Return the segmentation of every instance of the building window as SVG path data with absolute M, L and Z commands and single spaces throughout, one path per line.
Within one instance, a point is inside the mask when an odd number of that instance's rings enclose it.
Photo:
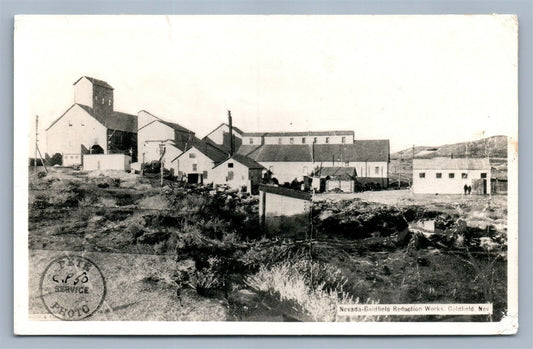
M 381 167 L 377 166 L 375 168 L 375 174 L 378 175 L 379 173 L 380 168 Z
M 111 99 L 108 100 L 108 105 L 111 106 Z
M 227 181 L 232 180 L 233 180 L 234 176 L 234 172 L 232 171 L 228 171 Z
M 462 173 L 461 176 L 462 179 L 467 179 L 468 178 L 468 174 L 466 173 Z
M 436 173 L 436 178 L 440 179 L 441 177 L 442 179 L 442 173 Z
M 278 138 L 278 144 L 282 144 L 282 138 Z
M 192 164 L 192 171 L 195 172 L 197 171 L 197 164 Z
M 302 139 L 302 144 L 305 144 L 306 143 L 306 139 L 304 136 Z
M 294 138 L 291 137 L 290 140 L 290 144 L 294 144 Z
M 425 173 L 421 172 L 420 174 L 419 172 L 419 178 L 425 178 Z
M 316 144 L 317 142 L 317 137 L 314 137 L 313 142 L 314 143 Z
M 346 137 L 342 137 L 341 140 L 342 143 L 344 144 L 346 140 Z
M 196 154 L 194 153 L 189 153 L 189 158 L 196 158 Z
M 327 137 L 326 136 L 325 141 L 326 144 L 329 143 L 329 137 Z
M 202 177 L 204 178 L 202 179 L 207 179 L 208 177 L 208 172 L 207 171 L 203 171 Z
M 105 100 L 102 96 L 102 102 L 101 100 L 103 106 L 105 104 Z
M 455 177 L 455 174 L 453 173 L 449 173 L 448 176 L 451 180 L 452 179 Z
M 249 138 L 249 144 L 253 144 L 253 138 Z
M 481 178 L 486 179 L 487 177 L 487 173 L 481 173 Z
M 228 168 L 233 168 L 234 166 L 234 164 L 232 163 L 228 163 Z

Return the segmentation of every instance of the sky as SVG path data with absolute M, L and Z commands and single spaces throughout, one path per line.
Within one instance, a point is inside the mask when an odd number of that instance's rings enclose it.
M 390 139 L 392 152 L 416 145 L 436 146 L 497 135 L 517 136 L 518 113 L 517 70 L 517 23 L 513 16 L 447 16 L 25 16 L 16 18 L 15 26 L 15 119 L 28 119 L 27 133 L 30 145 L 34 143 L 35 115 L 39 115 L 39 142 L 42 152 L 46 152 L 45 129 L 74 103 L 73 83 L 81 76 L 89 76 L 106 81 L 114 88 L 114 110 L 135 114 L 142 110 L 183 125 L 202 137 L 227 119 L 227 110 L 231 110 L 234 125 L 246 131 L 354 130 L 356 139 Z

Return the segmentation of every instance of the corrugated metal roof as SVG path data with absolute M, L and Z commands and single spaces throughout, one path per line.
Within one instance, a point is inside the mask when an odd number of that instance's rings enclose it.
M 354 143 L 346 144 L 303 144 L 305 145 L 268 144 L 260 146 L 252 145 L 244 145 L 239 148 L 237 153 L 248 156 L 258 162 L 314 162 L 328 162 L 332 161 L 341 162 L 385 162 L 389 161 L 389 140 L 359 140 Z
M 86 76 L 83 76 L 76 80 L 73 85 L 77 84 L 81 79 L 85 78 L 89 80 L 92 84 L 103 87 L 111 89 L 115 89 L 105 81 L 101 80 Z
M 490 170 L 491 167 L 488 158 L 459 158 L 439 157 L 429 159 L 413 159 L 413 170 L 469 170 L 467 169 L 473 170 L 477 169 L 484 170 Z

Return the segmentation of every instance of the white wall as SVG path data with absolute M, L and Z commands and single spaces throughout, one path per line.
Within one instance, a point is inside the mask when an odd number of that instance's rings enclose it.
M 260 213 L 263 209 L 263 201 L 265 202 L 265 206 L 264 211 L 266 217 L 271 217 L 286 216 L 299 215 L 303 214 L 308 213 L 311 207 L 311 203 L 310 201 L 267 192 L 260 191 Z M 263 195 L 265 197 L 263 200 Z
M 97 143 L 104 149 L 104 153 L 107 153 L 107 139 L 106 128 L 78 105 L 74 105 L 71 109 L 48 130 L 46 131 L 47 153 L 51 156 L 56 153 L 73 155 L 77 154 L 81 154 L 81 145 L 84 145 L 88 149 Z M 81 155 L 78 162 L 69 162 L 74 159 L 68 159 L 68 165 L 81 164 Z
M 487 185 L 487 192 L 490 193 L 490 169 L 484 170 L 413 170 L 413 184 L 412 188 L 414 193 L 435 194 L 460 194 L 464 193 L 464 185 L 472 185 L 473 180 L 477 179 L 481 179 L 481 173 L 486 173 Z M 468 178 L 464 179 L 462 177 L 462 173 L 467 173 Z M 442 173 L 442 178 L 436 178 L 437 173 Z M 425 178 L 420 178 L 420 173 L 425 173 Z M 449 173 L 454 173 L 454 178 L 449 178 Z
M 174 141 L 175 135 L 174 129 L 158 121 L 144 112 L 139 112 L 140 118 L 146 126 L 138 129 L 138 156 L 139 162 L 144 163 L 160 159 L 159 145 L 161 142 L 165 143 L 169 140 Z M 150 122 L 150 118 L 155 121 L 149 124 L 146 121 Z
M 281 184 L 285 182 L 290 182 L 296 178 L 300 181 L 303 180 L 303 175 L 309 175 L 314 169 L 318 164 L 314 164 L 311 162 L 260 162 L 267 170 L 271 170 L 273 173 L 273 177 L 275 177 Z
M 211 171 L 212 175 L 212 180 L 214 184 L 226 184 L 233 188 L 237 189 L 243 186 L 247 186 L 247 190 L 250 190 L 249 169 L 247 167 L 232 159 L 229 159 L 224 162 L 216 167 Z M 228 179 L 229 171 L 233 171 L 233 179 Z M 228 164 L 233 163 L 233 168 L 229 168 Z
M 173 168 L 176 176 L 181 172 L 186 175 L 190 173 L 196 173 L 203 174 L 204 171 L 207 171 L 207 179 L 204 178 L 204 184 L 208 183 L 213 182 L 212 175 L 212 171 L 214 166 L 214 162 L 208 157 L 193 147 L 184 153 L 178 158 L 174 161 L 169 164 L 170 168 Z M 193 169 L 193 164 L 196 164 L 197 169 L 195 172 Z M 194 158 L 189 156 L 194 153 Z
M 92 108 L 93 106 L 93 86 L 91 82 L 87 78 L 83 77 L 74 87 L 74 103 L 76 103 L 88 106 Z
M 346 136 L 265 136 L 265 144 L 291 144 L 290 139 L 293 138 L 293 143 L 291 143 L 295 145 L 308 144 L 312 144 L 315 137 L 317 138 L 316 144 L 326 144 L 326 138 L 330 139 L 327 144 L 342 144 L 342 137 L 346 138 L 344 144 L 348 144 L 353 143 L 353 135 L 344 135 Z M 305 138 L 306 142 L 302 144 L 302 138 Z M 278 142 L 281 137 L 281 143 Z
M 348 165 L 344 162 L 318 162 L 314 163 L 310 162 L 260 162 L 261 165 L 273 172 L 273 177 L 277 178 L 280 183 L 290 182 L 296 177 L 299 181 L 303 180 L 303 176 L 311 174 L 315 168 L 320 166 L 325 167 L 331 167 L 335 166 L 339 167 L 355 167 L 357 172 L 357 177 L 382 178 L 388 178 L 388 162 L 348 162 Z
M 219 145 L 223 144 L 224 138 L 224 133 L 229 134 L 229 126 L 225 124 L 223 124 L 220 126 L 210 134 L 209 134 L 208 138 L 212 140 L 215 144 L 219 144 Z M 242 139 L 242 135 L 234 129 L 233 132 L 234 137 L 237 138 Z
M 87 155 L 82 156 L 84 161 L 83 166 L 84 170 L 90 171 L 99 170 L 117 170 L 130 171 L 131 165 L 131 158 L 129 155 L 121 154 L 101 154 Z
M 245 145 L 261 145 L 262 143 L 262 137 L 251 137 L 247 136 L 242 138 L 242 144 Z

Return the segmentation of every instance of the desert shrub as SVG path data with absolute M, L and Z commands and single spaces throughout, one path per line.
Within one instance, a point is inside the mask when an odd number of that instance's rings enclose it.
M 117 206 L 115 198 L 109 197 L 100 197 L 98 201 L 98 203 L 104 207 L 115 207 Z
M 164 196 L 158 195 L 154 195 L 156 196 L 151 196 L 143 198 L 143 199 L 138 202 L 139 207 L 160 210 L 168 210 L 170 207 L 170 203 L 168 199 Z
M 256 271 L 261 266 L 271 266 L 283 261 L 296 261 L 304 257 L 308 249 L 298 245 L 283 245 L 275 242 L 269 246 L 265 246 L 265 243 L 269 240 L 262 240 L 257 243 L 246 250 L 240 258 L 240 260 L 250 271 Z
M 76 191 L 77 188 L 71 183 L 66 182 L 62 181 L 54 181 L 51 185 L 48 194 L 48 203 L 53 206 L 64 207 L 72 207 L 77 205 L 79 200 L 83 197 L 80 192 Z
M 55 153 L 51 158 L 47 153 L 45 156 L 45 161 L 47 165 L 51 166 L 58 165 L 62 165 L 62 155 L 59 153 Z
M 289 311 L 296 308 L 296 314 L 290 314 L 297 318 L 308 321 L 341 321 L 347 319 L 339 319 L 336 314 L 337 310 L 337 304 L 360 304 L 359 298 L 355 299 L 347 293 L 337 289 L 327 289 L 325 282 L 318 284 L 310 281 L 309 276 L 303 271 L 299 269 L 306 265 L 298 265 L 288 262 L 283 262 L 270 267 L 261 266 L 256 274 L 248 277 L 245 280 L 246 285 L 255 290 L 272 296 L 278 299 L 280 302 L 293 305 L 285 308 Z M 372 316 L 360 316 L 349 319 L 359 321 L 378 321 L 380 317 Z M 321 270 L 326 271 L 329 267 L 317 267 Z M 367 303 L 374 303 L 368 299 Z

